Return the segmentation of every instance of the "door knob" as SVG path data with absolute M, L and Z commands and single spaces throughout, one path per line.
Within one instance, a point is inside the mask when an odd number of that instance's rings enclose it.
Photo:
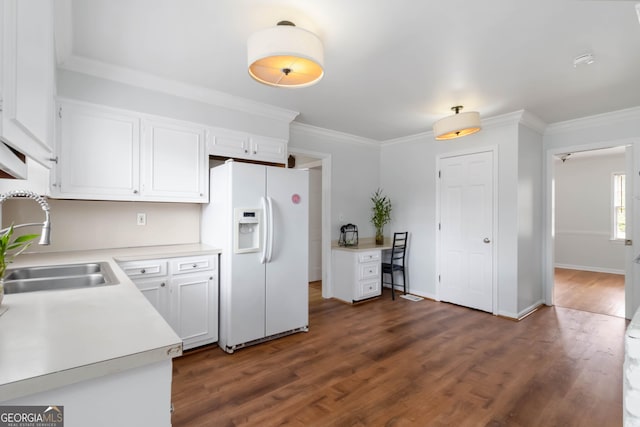
M 483 242 L 488 244 L 489 243 L 492 241 L 488 238 L 484 238 L 483 241 Z

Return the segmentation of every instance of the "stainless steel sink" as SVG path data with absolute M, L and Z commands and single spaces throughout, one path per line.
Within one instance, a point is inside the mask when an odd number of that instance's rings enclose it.
M 8 269 L 4 284 L 4 293 L 8 294 L 52 290 L 86 288 L 118 284 L 114 274 L 108 263 L 104 262 L 88 263 L 46 266 L 28 267 L 13 269 Z
M 29 267 L 13 269 L 8 269 L 8 273 L 4 280 L 30 279 L 35 278 L 45 278 L 67 276 L 74 276 L 91 274 L 96 273 L 100 273 L 104 267 L 101 265 L 107 263 L 86 263 L 82 264 L 77 264 L 59 265 L 45 266 Z

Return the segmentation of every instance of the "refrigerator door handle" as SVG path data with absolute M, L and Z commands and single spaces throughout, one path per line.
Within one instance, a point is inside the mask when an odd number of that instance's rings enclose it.
M 267 197 L 268 215 L 268 232 L 269 236 L 268 241 L 268 245 L 266 257 L 266 263 L 271 262 L 273 250 L 273 240 L 274 236 L 273 223 L 273 201 L 271 197 Z
M 267 262 L 267 250 L 269 238 L 269 230 L 267 225 L 268 223 L 268 216 L 267 201 L 265 197 L 261 197 L 261 204 L 263 215 L 262 221 L 263 221 L 264 226 L 260 228 L 262 228 L 263 239 L 262 246 L 262 250 L 260 260 L 261 263 L 264 264 Z

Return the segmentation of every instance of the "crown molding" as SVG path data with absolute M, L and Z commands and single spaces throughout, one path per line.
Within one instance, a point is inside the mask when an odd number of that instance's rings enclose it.
M 242 112 L 257 115 L 284 122 L 290 123 L 298 116 L 299 112 L 285 109 L 254 101 L 205 88 L 159 77 L 155 75 L 105 63 L 78 56 L 71 55 L 58 66 L 62 69 L 77 72 L 159 92 Z
M 545 131 L 545 135 L 550 135 L 602 126 L 622 121 L 636 120 L 640 120 L 640 106 L 626 109 L 609 112 L 556 123 L 550 124 Z
M 482 129 L 516 124 L 520 123 L 542 134 L 548 125 L 534 115 L 524 110 L 520 110 L 502 115 L 486 118 L 482 118 Z M 433 139 L 433 131 L 431 130 L 420 133 L 383 141 L 380 143 L 384 146 L 389 146 L 398 144 L 422 141 L 429 138 Z
M 426 138 L 430 138 L 435 140 L 433 134 L 432 130 L 416 134 L 395 138 L 387 140 L 381 142 L 381 145 L 386 146 L 390 146 L 400 144 L 415 142 L 422 141 Z
M 525 110 L 524 109 L 520 121 L 521 124 L 541 134 L 542 136 L 548 127 L 547 123 L 543 121 L 533 114 Z
M 371 147 L 380 147 L 381 143 L 380 141 L 354 135 L 342 132 L 293 121 L 290 126 L 290 132 L 295 131 L 327 139 L 338 140 L 338 141 L 363 146 L 363 145 Z

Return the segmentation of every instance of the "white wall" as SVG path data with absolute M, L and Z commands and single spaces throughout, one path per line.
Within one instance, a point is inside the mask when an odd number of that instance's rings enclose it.
M 519 246 L 523 245 L 526 235 L 520 233 L 519 229 L 527 230 L 526 224 L 530 224 L 528 238 L 540 241 L 543 237 L 532 232 L 540 227 L 540 216 L 531 211 L 531 206 L 535 200 L 540 198 L 540 182 L 535 182 L 537 166 L 537 177 L 541 172 L 540 153 L 533 157 L 533 166 L 525 170 L 523 180 L 529 180 L 529 202 L 519 209 L 519 190 L 526 187 L 525 182 L 519 179 L 519 123 L 523 116 L 523 111 L 490 120 L 484 120 L 482 132 L 452 141 L 435 141 L 431 132 L 407 138 L 386 142 L 382 147 L 380 161 L 381 184 L 393 200 L 394 212 L 389 231 L 410 231 L 410 240 L 408 253 L 409 289 L 413 293 L 437 299 L 436 283 L 438 271 L 437 258 L 437 241 L 436 158 L 445 154 L 480 151 L 497 147 L 498 158 L 495 165 L 498 173 L 497 209 L 498 222 L 494 237 L 497 247 L 496 277 L 497 287 L 496 313 L 515 318 L 523 314 L 523 304 L 539 299 L 541 292 L 541 281 L 530 280 L 526 282 L 523 301 L 519 303 Z M 526 255 L 540 248 L 541 243 L 527 242 L 524 257 L 531 261 L 527 268 L 542 270 L 539 257 L 530 259 Z M 525 135 L 523 159 L 530 157 L 533 151 L 542 149 L 540 136 L 536 149 L 535 140 L 531 135 Z
M 542 134 L 520 124 L 519 129 L 518 173 L 518 308 L 518 313 L 526 313 L 542 303 L 544 297 L 543 276 L 543 259 L 542 255 L 543 241 L 543 144 Z
M 624 246 L 622 241 L 611 241 L 612 201 L 612 173 L 625 173 L 625 158 L 624 153 L 587 157 L 569 157 L 564 163 L 559 159 L 554 160 L 555 180 L 555 264 L 559 267 L 624 274 L 625 264 Z
M 380 184 L 379 161 L 380 148 L 378 144 L 366 139 L 298 124 L 292 124 L 290 133 L 289 150 L 299 149 L 331 155 L 331 211 L 330 228 L 332 240 L 338 240 L 340 226 L 348 223 L 352 223 L 358 226 L 359 237 L 375 237 L 375 230 L 369 221 L 371 213 L 371 204 L 370 197 Z M 385 234 L 389 237 L 390 231 L 386 230 Z

